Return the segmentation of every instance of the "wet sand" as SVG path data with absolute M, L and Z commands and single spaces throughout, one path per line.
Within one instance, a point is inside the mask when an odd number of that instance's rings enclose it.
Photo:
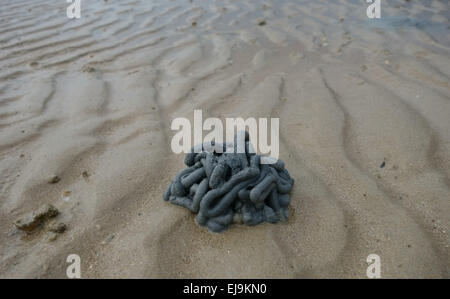
M 0 278 L 66 278 L 67 256 L 75 253 L 81 257 L 82 278 L 365 278 L 368 254 L 380 255 L 382 278 L 450 278 L 450 45 L 448 1 L 390 1 L 382 6 L 382 19 L 368 20 L 365 1 L 175 1 L 83 1 L 80 20 L 68 20 L 65 1 L 5 0 L 0 7 Z M 193 109 L 201 109 L 205 117 L 280 117 L 280 155 L 295 180 L 288 223 L 253 227 L 233 226 L 223 234 L 212 234 L 195 224 L 192 213 L 161 201 L 162 193 L 174 175 L 183 169 L 183 155 L 174 155 L 170 149 L 170 122 L 177 117 L 193 118 Z M 58 219 L 68 225 L 68 230 L 52 242 L 44 229 L 28 237 L 14 227 L 14 220 L 44 204 L 53 204 L 61 213 Z M 47 182 L 55 174 L 62 179 L 54 185 Z

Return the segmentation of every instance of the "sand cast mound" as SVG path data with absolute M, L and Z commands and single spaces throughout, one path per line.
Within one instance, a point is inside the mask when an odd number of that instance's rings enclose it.
M 237 153 L 237 135 L 235 139 L 233 153 L 227 153 L 227 145 L 214 146 L 220 153 L 213 150 L 209 151 L 206 145 L 202 147 L 199 153 L 195 153 L 194 149 L 186 156 L 185 163 L 188 167 L 179 173 L 169 185 L 163 196 L 164 200 L 184 207 L 197 214 L 196 220 L 199 225 L 206 226 L 211 232 L 223 232 L 232 224 L 233 220 L 252 226 L 264 222 L 274 223 L 287 220 L 287 210 L 290 200 L 289 193 L 292 188 L 294 181 L 284 167 L 284 163 L 280 159 L 273 164 L 261 164 L 261 156 L 251 153 L 251 146 L 247 134 L 245 140 L 246 144 L 245 153 Z

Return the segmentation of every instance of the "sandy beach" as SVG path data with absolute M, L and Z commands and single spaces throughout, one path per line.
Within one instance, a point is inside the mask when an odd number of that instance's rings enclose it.
M 165 0 L 81 1 L 81 19 L 68 19 L 66 0 L 3 0 L 0 7 L 0 278 L 66 278 L 67 256 L 76 253 L 81 259 L 82 278 L 366 278 L 367 256 L 377 254 L 381 259 L 381 278 L 450 278 L 450 1 L 383 1 L 381 19 L 368 19 L 366 1 L 285 0 L 247 1 Z M 203 110 L 203 117 L 280 118 L 280 157 L 295 180 L 286 224 L 233 225 L 223 234 L 213 234 L 196 224 L 192 212 L 162 201 L 162 194 L 173 177 L 184 168 L 184 155 L 174 154 L 170 148 L 172 120 L 179 117 L 193 118 L 193 109 Z M 56 220 L 68 226 L 64 233 L 54 234 L 43 228 L 29 235 L 17 229 L 13 221 L 49 203 L 60 210 Z

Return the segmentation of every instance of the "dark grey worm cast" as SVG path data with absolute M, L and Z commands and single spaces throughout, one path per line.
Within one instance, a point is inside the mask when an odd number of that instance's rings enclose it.
M 179 173 L 171 182 L 163 195 L 164 200 L 186 208 L 197 214 L 196 220 L 199 225 L 204 226 L 211 231 L 217 233 L 225 231 L 233 222 L 242 222 L 247 225 L 252 226 L 264 222 L 274 223 L 287 220 L 287 210 L 290 200 L 289 193 L 294 182 L 285 168 L 283 163 L 280 159 L 274 164 L 260 164 L 261 156 L 251 153 L 248 133 L 245 131 L 245 153 L 237 153 L 238 133 L 235 137 L 234 144 L 228 146 L 234 147 L 234 153 L 226 153 L 227 145 L 209 144 L 200 145 L 200 153 L 195 153 L 194 147 L 185 159 L 185 163 L 188 167 Z M 221 154 L 215 150 L 219 147 L 223 149 Z

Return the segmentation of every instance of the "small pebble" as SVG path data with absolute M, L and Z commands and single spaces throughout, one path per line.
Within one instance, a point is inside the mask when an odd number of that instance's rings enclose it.
M 50 184 L 54 184 L 58 183 L 61 179 L 60 177 L 55 175 L 56 176 L 54 176 L 47 182 Z
M 63 192 L 63 200 L 66 202 L 70 201 L 70 199 L 71 191 L 67 191 L 67 190 Z
M 18 219 L 14 222 L 15 226 L 20 230 L 27 232 L 31 232 L 40 226 L 44 222 L 47 220 L 58 216 L 59 212 L 54 206 L 48 204 L 42 206 L 38 209 L 25 215 Z
M 58 239 L 58 235 L 55 233 L 53 232 L 49 234 L 48 240 L 49 242 L 53 242 L 56 241 L 57 237 Z
M 51 232 L 56 233 L 61 233 L 65 232 L 67 228 L 66 224 L 62 223 L 63 222 L 59 222 L 51 225 L 48 230 Z

